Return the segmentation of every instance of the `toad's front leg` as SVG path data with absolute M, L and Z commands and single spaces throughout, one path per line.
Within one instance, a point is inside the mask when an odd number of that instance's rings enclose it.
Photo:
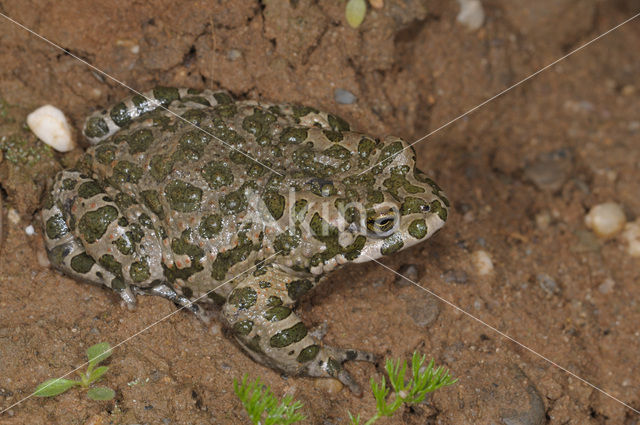
M 375 356 L 371 353 L 359 350 L 336 348 L 322 344 L 318 339 L 310 335 L 306 326 L 292 310 L 297 299 L 316 285 L 312 278 L 296 278 L 275 267 L 269 267 L 265 273 L 259 276 L 247 275 L 242 278 L 230 295 L 223 309 L 223 314 L 233 330 L 235 337 L 251 357 L 257 361 L 291 375 L 300 375 L 314 377 L 329 377 L 338 379 L 357 395 L 361 394 L 360 387 L 342 365 L 347 360 L 357 360 L 375 362 Z

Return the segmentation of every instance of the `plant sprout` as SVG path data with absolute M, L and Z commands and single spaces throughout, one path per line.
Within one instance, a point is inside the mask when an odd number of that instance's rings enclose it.
M 50 379 L 40 384 L 35 390 L 34 395 L 40 397 L 51 397 L 59 395 L 76 386 L 88 389 L 87 396 L 93 400 L 110 400 L 114 398 L 115 392 L 111 388 L 105 387 L 98 387 L 90 388 L 91 384 L 99 380 L 108 370 L 108 366 L 97 366 L 112 354 L 112 350 L 109 344 L 105 342 L 96 344 L 87 349 L 88 365 L 86 372 L 77 372 L 81 380 L 72 380 L 60 378 Z

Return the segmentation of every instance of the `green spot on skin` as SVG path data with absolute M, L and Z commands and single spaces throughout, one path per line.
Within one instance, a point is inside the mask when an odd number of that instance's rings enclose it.
M 183 296 L 187 298 L 192 298 L 193 294 L 193 290 L 189 287 L 188 286 L 184 286 L 179 289 Z
M 156 99 L 160 102 L 162 106 L 168 106 L 171 102 L 180 98 L 178 89 L 171 87 L 157 87 L 153 89 L 153 94 Z
M 96 211 L 89 211 L 82 216 L 78 223 L 78 230 L 82 235 L 84 240 L 89 243 L 93 243 L 100 239 L 105 233 L 110 223 L 114 221 L 118 216 L 118 211 L 114 206 L 109 205 L 98 208 Z
M 135 164 L 129 161 L 122 160 L 117 163 L 113 169 L 112 178 L 113 183 L 117 186 L 125 183 L 129 183 L 136 184 L 142 176 L 142 169 Z
M 131 241 L 129 237 L 125 234 L 113 242 L 113 244 L 117 247 L 118 251 L 125 255 L 130 255 L 133 251 L 133 246 Z
M 124 127 L 130 122 L 131 118 L 126 106 L 122 101 L 112 108 L 110 112 L 110 116 L 114 123 L 119 127 Z
M 62 244 L 64 245 L 59 245 L 48 251 L 48 256 L 52 264 L 56 266 L 60 266 L 63 262 L 64 259 L 72 249 L 66 244 Z
M 307 279 L 301 279 L 299 280 L 295 280 L 290 282 L 286 284 L 288 295 L 292 300 L 297 300 L 308 292 L 314 287 L 311 281 Z
M 153 135 L 150 129 L 140 129 L 131 134 L 128 140 L 129 148 L 129 153 L 132 154 L 144 152 L 148 149 L 151 144 L 153 140 Z
M 337 143 L 343 140 L 344 136 L 340 132 L 328 130 L 323 130 L 323 132 L 325 136 L 330 141 L 334 143 Z
M 316 109 L 308 106 L 297 105 L 293 105 L 292 108 L 293 115 L 297 120 L 295 121 L 299 122 L 299 118 L 307 115 L 310 113 L 316 113 L 320 112 Z
M 206 239 L 210 239 L 219 234 L 222 229 L 222 217 L 218 214 L 211 214 L 204 217 L 203 218 L 198 228 L 198 231 L 201 236 Z
M 220 199 L 220 203 L 222 208 L 226 212 L 236 214 L 245 210 L 247 206 L 247 200 L 245 195 L 239 190 L 230 193 L 224 196 Z
M 282 306 L 278 306 L 269 309 L 264 312 L 264 318 L 270 322 L 274 322 L 282 320 L 288 317 L 291 313 L 291 309 Z
M 274 239 L 274 244 L 273 242 L 274 249 L 278 252 L 282 251 L 285 255 L 290 253 L 292 249 L 296 248 L 300 244 L 302 232 L 297 225 L 293 234 L 289 228 L 283 233 L 277 235 Z
M 117 194 L 116 195 L 114 201 L 120 210 L 123 211 L 125 210 L 132 205 L 136 203 L 134 198 L 126 193 L 121 192 Z
M 263 200 L 272 217 L 276 220 L 280 219 L 283 215 L 284 210 L 285 206 L 285 197 L 282 195 L 274 191 L 268 191 L 263 195 Z
M 432 212 L 437 214 L 443 221 L 447 221 L 448 214 L 447 209 L 443 207 L 439 200 L 435 200 L 430 203 L 430 207 Z
M 308 132 L 306 128 L 294 127 L 288 127 L 283 130 L 280 136 L 280 141 L 284 144 L 299 144 L 306 140 L 308 136 Z
M 305 363 L 315 359 L 315 358 L 319 352 L 320 348 L 319 346 L 314 344 L 307 347 L 300 351 L 299 355 L 298 355 L 296 360 L 300 363 Z
M 401 215 L 406 215 L 418 213 L 422 213 L 427 205 L 423 199 L 407 196 L 401 206 L 400 211 Z
M 366 138 L 362 138 L 358 145 L 358 153 L 361 158 L 367 159 L 375 152 L 376 144 L 373 140 Z
M 202 197 L 202 190 L 199 188 L 189 183 L 179 180 L 172 180 L 165 188 L 165 194 L 172 209 L 182 212 L 191 212 L 199 209 Z
M 217 92 L 213 94 L 213 95 L 215 99 L 220 105 L 231 104 L 233 103 L 233 98 L 232 100 L 231 96 L 224 92 Z
M 78 195 L 82 198 L 87 199 L 101 193 L 105 193 L 103 190 L 95 181 L 91 180 L 92 181 L 87 181 L 81 184 L 78 189 Z
M 329 114 L 328 117 L 328 122 L 332 130 L 341 132 L 350 130 L 350 125 L 345 120 L 338 116 Z
M 85 253 L 82 253 L 75 256 L 71 259 L 70 264 L 71 268 L 78 273 L 85 274 L 89 272 L 94 264 L 95 264 L 95 260 L 91 257 Z
M 58 239 L 60 238 L 69 232 L 67 225 L 64 220 L 63 216 L 60 214 L 56 214 L 48 219 L 45 226 L 45 230 L 47 235 L 49 239 Z
M 266 306 L 269 307 L 274 307 L 281 306 L 283 303 L 281 298 L 277 296 L 271 295 L 273 296 L 269 296 L 268 301 L 267 299 Z
M 274 348 L 281 348 L 286 347 L 294 343 L 301 341 L 307 334 L 307 328 L 302 322 L 298 322 L 298 323 L 291 327 L 278 332 L 270 338 L 270 346 Z
M 268 288 L 272 286 L 271 283 L 272 282 L 264 281 L 260 281 L 259 283 L 259 287 L 262 289 Z
M 158 182 L 163 181 L 173 170 L 174 161 L 166 156 L 164 155 L 157 155 L 151 158 L 150 165 L 150 173 L 153 178 Z
M 44 199 L 43 204 L 43 208 L 45 209 L 49 209 L 53 208 L 54 203 L 54 199 L 52 194 L 48 192 Z
M 104 119 L 100 117 L 92 117 L 86 122 L 84 130 L 84 134 L 89 138 L 99 138 L 105 136 L 108 132 L 108 126 Z
M 276 116 L 273 114 L 263 110 L 259 109 L 256 107 L 253 114 L 244 118 L 242 124 L 242 128 L 248 132 L 254 135 L 257 139 L 263 136 L 268 136 L 270 133 L 270 127 L 276 120 Z
M 182 152 L 184 157 L 189 160 L 198 160 L 204 153 L 205 148 L 209 143 L 211 138 L 207 134 L 202 131 L 193 130 L 182 135 L 179 141 L 178 148 Z
M 249 320 L 241 320 L 243 321 L 236 322 L 233 326 L 233 330 L 236 334 L 241 336 L 245 336 L 249 334 L 253 328 L 253 321 Z
M 218 294 L 214 291 L 207 293 L 207 297 L 211 299 L 216 306 L 221 306 L 225 304 L 226 303 L 226 299 L 223 295 Z
M 65 190 L 71 190 L 75 188 L 77 181 L 77 180 L 71 178 L 67 178 L 62 181 L 62 188 Z
M 253 351 L 260 354 L 265 354 L 260 346 L 260 337 L 259 335 L 255 335 L 251 340 L 245 342 L 246 347 L 252 351 Z
M 351 152 L 344 147 L 338 144 L 335 144 L 323 151 L 323 154 L 335 159 L 344 160 L 348 160 L 351 156 Z
M 118 278 L 122 279 L 122 265 L 116 260 L 114 256 L 109 254 L 105 254 L 98 259 L 98 263 L 108 271 L 114 275 Z
M 400 141 L 396 141 L 384 147 L 381 152 L 378 158 L 375 162 L 377 165 L 372 169 L 376 174 L 380 172 L 390 164 L 393 160 L 403 149 L 402 143 Z
M 132 280 L 137 283 L 142 282 L 148 279 L 150 275 L 149 267 L 146 261 L 144 262 L 135 262 L 131 264 L 129 273 Z
M 421 239 L 425 237 L 427 233 L 428 229 L 425 220 L 419 219 L 413 221 L 410 225 L 408 229 L 409 234 L 413 237 L 417 239 Z
M 257 299 L 257 295 L 256 291 L 251 288 L 247 287 L 238 288 L 233 291 L 230 296 L 228 302 L 236 307 L 241 310 L 245 310 L 251 308 L 256 303 Z
M 123 279 L 119 277 L 115 277 L 117 278 L 112 279 L 111 284 L 111 288 L 115 290 L 121 290 L 125 288 L 126 287 L 125 283 Z
M 402 248 L 404 244 L 401 234 L 396 233 L 384 239 L 381 249 L 382 255 L 389 255 L 396 252 Z
M 160 198 L 160 196 L 157 191 L 153 190 L 147 190 L 141 192 L 141 194 L 144 204 L 156 215 L 161 219 L 164 219 L 164 210 Z
M 112 145 L 100 145 L 95 148 L 95 157 L 98 162 L 102 164 L 107 165 L 114 161 L 115 157 L 116 147 Z
M 228 166 L 221 164 L 217 162 L 212 161 L 207 163 L 202 170 L 202 175 L 205 180 L 209 185 L 212 189 L 217 189 L 224 186 L 230 185 L 234 181 L 234 177 L 232 172 Z

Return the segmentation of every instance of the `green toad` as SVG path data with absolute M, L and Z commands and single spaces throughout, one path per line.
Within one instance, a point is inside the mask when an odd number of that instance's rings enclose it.
M 341 365 L 348 360 L 374 361 L 374 355 L 360 350 L 335 348 L 321 343 L 293 311 L 297 300 L 316 286 L 328 272 L 344 264 L 379 258 L 426 240 L 445 224 L 449 203 L 437 185 L 415 167 L 415 152 L 395 136 L 381 140 L 351 130 L 349 124 L 337 116 L 299 105 L 234 101 L 226 92 L 158 87 L 142 96 L 136 95 L 87 118 L 83 133 L 92 144 L 75 168 L 59 172 L 41 211 L 47 248 L 53 266 L 72 277 L 110 287 L 132 307 L 137 294 L 160 295 L 204 317 L 216 305 L 239 343 L 253 359 L 289 374 L 337 378 L 358 394 L 359 387 Z

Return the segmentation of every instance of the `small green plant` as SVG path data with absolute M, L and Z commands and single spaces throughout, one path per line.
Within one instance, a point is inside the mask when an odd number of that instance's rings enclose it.
M 36 389 L 34 395 L 40 397 L 53 397 L 65 392 L 73 387 L 78 386 L 88 389 L 87 396 L 93 400 L 110 400 L 114 398 L 115 392 L 111 389 L 107 387 L 99 387 L 89 388 L 91 384 L 99 380 L 108 370 L 108 366 L 97 366 L 112 354 L 112 349 L 108 343 L 99 343 L 92 346 L 87 349 L 88 365 L 86 372 L 77 372 L 81 380 L 72 380 L 60 378 L 50 379 L 40 384 Z
M 420 356 L 414 351 L 411 364 L 412 377 L 405 383 L 405 375 L 407 367 L 407 361 L 387 359 L 385 365 L 393 391 L 393 395 L 390 402 L 386 402 L 390 391 L 383 376 L 380 384 L 376 383 L 372 376 L 371 381 L 371 386 L 376 402 L 377 411 L 375 415 L 365 422 L 364 425 L 371 425 L 382 417 L 390 416 L 404 404 L 413 404 L 422 402 L 427 394 L 445 386 L 454 384 L 458 379 L 451 379 L 448 371 L 441 367 L 435 369 L 433 360 L 423 369 L 426 356 Z M 354 417 L 348 412 L 352 425 L 360 425 L 360 415 Z
M 367 6 L 365 0 L 348 0 L 346 4 L 345 11 L 345 16 L 349 25 L 353 28 L 358 28 L 363 21 L 365 17 L 367 10 Z
M 261 384 L 259 378 L 252 382 L 248 382 L 248 378 L 245 373 L 240 383 L 234 379 L 234 390 L 244 406 L 250 419 L 254 425 L 288 425 L 305 419 L 305 416 L 295 411 L 302 407 L 301 401 L 294 401 L 291 395 L 285 396 L 281 402 L 272 394 L 269 387 Z M 266 417 L 262 417 L 266 412 Z

